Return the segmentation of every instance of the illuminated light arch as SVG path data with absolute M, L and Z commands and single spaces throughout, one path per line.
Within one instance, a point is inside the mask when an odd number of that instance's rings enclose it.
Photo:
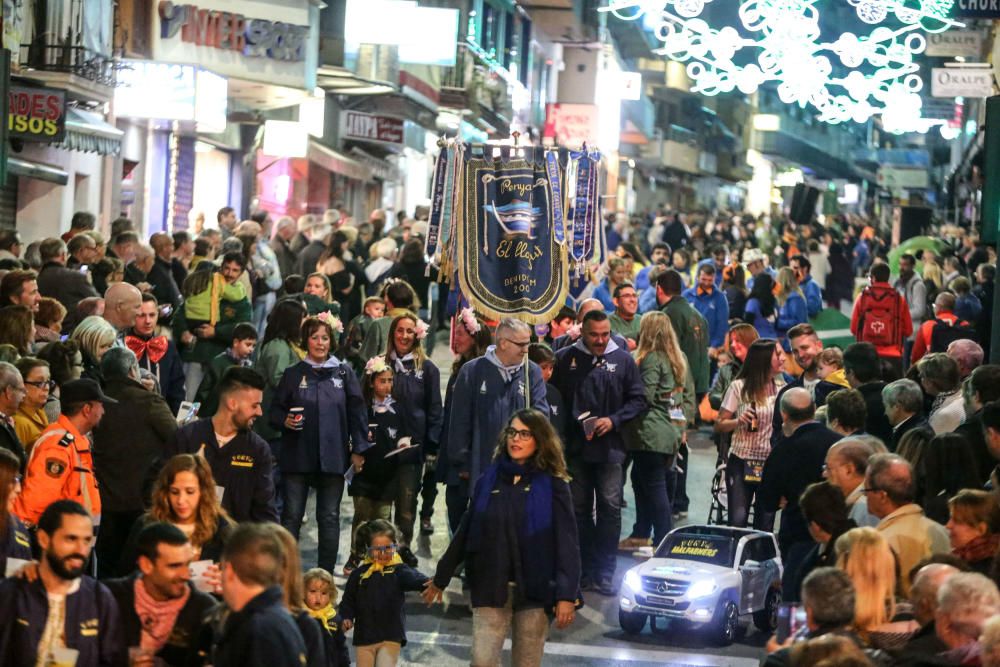
M 923 52 L 927 44 L 925 33 L 935 33 L 963 25 L 947 17 L 954 0 L 837 0 L 851 5 L 862 23 L 873 27 L 865 34 L 842 32 L 834 41 L 824 41 L 821 34 L 819 0 L 743 0 L 739 7 L 740 26 L 713 27 L 700 16 L 712 0 L 611 0 L 599 10 L 626 21 L 642 20 L 664 45 L 656 53 L 686 64 L 693 91 L 710 96 L 737 90 L 749 95 L 766 83 L 775 83 L 780 101 L 816 109 L 818 119 L 827 123 L 862 122 L 879 114 L 887 130 L 895 132 L 924 131 L 945 121 L 922 119 L 920 92 L 923 86 L 914 57 Z M 739 54 L 742 64 L 734 62 Z

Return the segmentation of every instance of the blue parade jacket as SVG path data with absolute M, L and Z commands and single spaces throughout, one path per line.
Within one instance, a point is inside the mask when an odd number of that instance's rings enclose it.
M 363 448 L 367 442 L 367 413 L 359 382 L 350 366 L 331 356 L 323 366 L 314 366 L 308 361 L 303 361 L 285 370 L 274 394 L 269 413 L 270 425 L 282 431 L 282 445 L 279 457 L 279 468 L 284 473 L 318 473 L 343 475 L 350 466 L 351 442 L 355 448 Z M 284 427 L 285 419 L 292 407 L 304 408 L 303 430 L 291 430 Z
M 411 437 L 411 445 L 422 447 L 398 454 L 399 464 L 413 464 L 422 463 L 424 455 L 437 455 L 438 451 L 443 412 L 440 385 L 440 370 L 427 358 L 418 368 L 412 358 L 397 362 L 404 366 L 405 370 L 401 371 L 394 365 L 394 376 L 392 396 L 396 403 L 396 409 L 402 420 L 403 430 L 401 437 Z M 396 360 L 389 360 L 390 364 L 396 364 Z
M 76 666 L 81 667 L 110 667 L 125 663 L 127 655 L 122 636 L 118 605 L 108 588 L 90 577 L 81 576 L 77 590 L 65 597 L 64 643 L 66 647 L 79 651 Z M 40 579 L 33 582 L 14 578 L 0 581 L 0 600 L 3 600 L 4 613 L 0 614 L 0 665 L 7 667 L 32 667 L 36 665 L 37 652 L 48 615 L 48 600 L 45 588 Z
M 623 463 L 625 458 L 625 446 L 621 427 L 648 407 L 644 387 L 637 365 L 629 353 L 610 342 L 603 356 L 597 358 L 587 350 L 580 341 L 557 352 L 556 364 L 551 381 L 561 392 L 566 405 L 566 458 L 577 457 L 588 463 Z M 613 423 L 613 429 L 601 437 L 594 436 L 592 440 L 586 440 L 579 416 L 587 412 L 596 417 L 609 417 Z
M 453 393 L 448 430 L 447 453 L 451 470 L 457 476 L 447 482 L 457 485 L 459 472 L 469 472 L 469 488 L 470 494 L 475 481 L 491 461 L 500 435 L 513 413 L 526 407 L 527 397 L 523 380 L 523 367 L 508 381 L 499 367 L 484 356 L 469 361 L 460 369 Z M 548 415 L 547 391 L 539 365 L 529 361 L 530 393 L 530 406 Z

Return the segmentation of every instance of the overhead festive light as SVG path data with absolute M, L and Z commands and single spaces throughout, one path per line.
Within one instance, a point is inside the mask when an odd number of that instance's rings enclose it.
M 954 0 L 847 0 L 863 24 L 874 26 L 866 35 L 843 31 L 834 41 L 824 41 L 821 34 L 819 0 L 743 0 L 738 9 L 741 26 L 712 27 L 701 16 L 710 0 L 611 0 L 600 10 L 626 21 L 642 20 L 664 44 L 656 52 L 687 64 L 687 73 L 694 83 L 692 90 L 709 96 L 736 90 L 749 95 L 766 83 L 775 83 L 782 103 L 815 107 L 819 120 L 830 123 L 863 122 L 876 115 L 882 115 L 884 124 L 898 131 L 925 131 L 938 122 L 920 119 L 922 81 L 914 57 L 926 49 L 925 33 L 935 33 L 963 25 L 947 17 Z

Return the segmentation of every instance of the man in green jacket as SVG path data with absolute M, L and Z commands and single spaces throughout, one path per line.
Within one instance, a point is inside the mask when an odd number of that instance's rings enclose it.
M 694 380 L 696 405 L 700 405 L 701 401 L 709 388 L 710 361 L 708 355 L 709 340 L 708 323 L 681 295 L 683 288 L 683 282 L 679 273 L 672 269 L 667 269 L 657 278 L 656 289 L 657 302 L 661 310 L 669 317 L 681 348 L 685 354 Z M 679 470 L 676 475 L 673 499 L 674 503 L 673 508 L 675 520 L 686 517 L 689 504 L 689 499 L 686 492 L 686 473 L 689 461 L 687 444 L 682 444 L 679 453 Z
M 218 310 L 218 320 L 214 323 L 205 323 L 190 331 L 185 306 L 181 307 L 174 316 L 172 324 L 175 341 L 179 341 L 180 355 L 186 366 L 186 378 L 187 400 L 192 400 L 204 376 L 204 368 L 219 354 L 225 351 L 231 344 L 235 327 L 240 323 L 252 321 L 253 310 L 249 297 L 245 297 L 237 301 L 221 300 Z M 233 284 L 239 280 L 246 266 L 246 259 L 233 253 L 225 256 L 219 271 L 228 283 Z

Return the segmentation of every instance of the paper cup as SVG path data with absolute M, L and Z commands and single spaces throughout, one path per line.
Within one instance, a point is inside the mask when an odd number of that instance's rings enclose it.
M 192 582 L 197 590 L 210 593 L 214 592 L 214 587 L 206 578 L 206 572 L 211 565 L 213 565 L 213 561 L 209 560 L 194 561 L 189 566 L 191 574 Z
M 51 661 L 47 662 L 47 667 L 76 667 L 79 651 L 75 649 L 65 648 L 53 648 L 51 651 Z
M 303 428 L 304 416 L 304 407 L 293 407 L 289 409 L 289 411 L 295 421 L 296 425 L 294 430 L 300 430 Z

